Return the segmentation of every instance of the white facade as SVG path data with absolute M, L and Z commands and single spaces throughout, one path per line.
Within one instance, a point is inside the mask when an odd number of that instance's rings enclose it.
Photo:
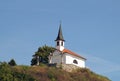
M 85 59 L 77 57 L 78 56 L 74 56 L 67 53 L 61 54 L 61 52 L 56 50 L 53 54 L 53 56 L 51 58 L 51 64 L 55 64 L 53 63 L 60 64 L 72 64 L 82 68 L 86 67 L 85 66 Z
M 60 40 L 58 41 L 56 41 L 56 45 L 57 43 L 56 48 L 56 49 L 60 49 L 58 50 L 63 51 L 64 49 L 64 41 Z
M 77 66 L 80 67 L 84 68 L 85 66 L 85 60 L 81 58 L 74 56 L 73 56 L 69 54 L 65 54 L 65 59 L 66 57 L 65 64 L 72 64 Z M 77 62 L 77 63 L 76 64 L 76 62 Z

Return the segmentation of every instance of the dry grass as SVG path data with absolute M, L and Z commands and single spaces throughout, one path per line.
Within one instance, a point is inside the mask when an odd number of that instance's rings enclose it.
M 22 72 L 26 73 L 26 74 L 31 76 L 37 80 L 38 81 L 110 81 L 109 79 L 103 76 L 97 74 L 93 72 L 88 69 L 78 69 L 73 72 L 67 72 L 61 69 L 55 68 L 56 67 L 41 66 L 35 66 L 31 67 L 30 65 L 30 67 L 26 66 L 17 66 L 13 68 L 15 69 L 13 70 L 16 70 L 18 72 Z

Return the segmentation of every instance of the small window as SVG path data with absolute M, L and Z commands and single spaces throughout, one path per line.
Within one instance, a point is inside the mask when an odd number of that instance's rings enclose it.
M 57 42 L 57 46 L 59 46 L 59 42 Z
M 61 42 L 61 46 L 63 46 L 63 42 Z
M 73 63 L 78 64 L 77 60 L 73 60 Z

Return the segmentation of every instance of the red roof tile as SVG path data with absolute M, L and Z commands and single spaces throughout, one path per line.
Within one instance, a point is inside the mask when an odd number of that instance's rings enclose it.
M 79 57 L 86 60 L 87 59 L 83 57 L 67 49 L 65 49 L 61 52 L 66 53 L 67 53 L 71 55 Z

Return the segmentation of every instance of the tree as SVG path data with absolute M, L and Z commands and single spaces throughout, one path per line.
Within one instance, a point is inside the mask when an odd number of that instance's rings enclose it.
M 33 57 L 31 61 L 31 65 L 37 65 L 37 58 Z
M 39 63 L 42 63 L 47 64 L 49 60 L 48 59 L 49 54 L 53 52 L 55 49 L 56 48 L 52 48 L 54 47 L 44 45 L 44 46 L 38 48 L 38 51 L 34 53 L 36 54 L 33 55 L 33 59 L 31 61 L 31 65 L 39 65 Z
M 10 62 L 7 63 L 11 66 L 16 66 L 17 65 L 14 59 L 11 59 Z

